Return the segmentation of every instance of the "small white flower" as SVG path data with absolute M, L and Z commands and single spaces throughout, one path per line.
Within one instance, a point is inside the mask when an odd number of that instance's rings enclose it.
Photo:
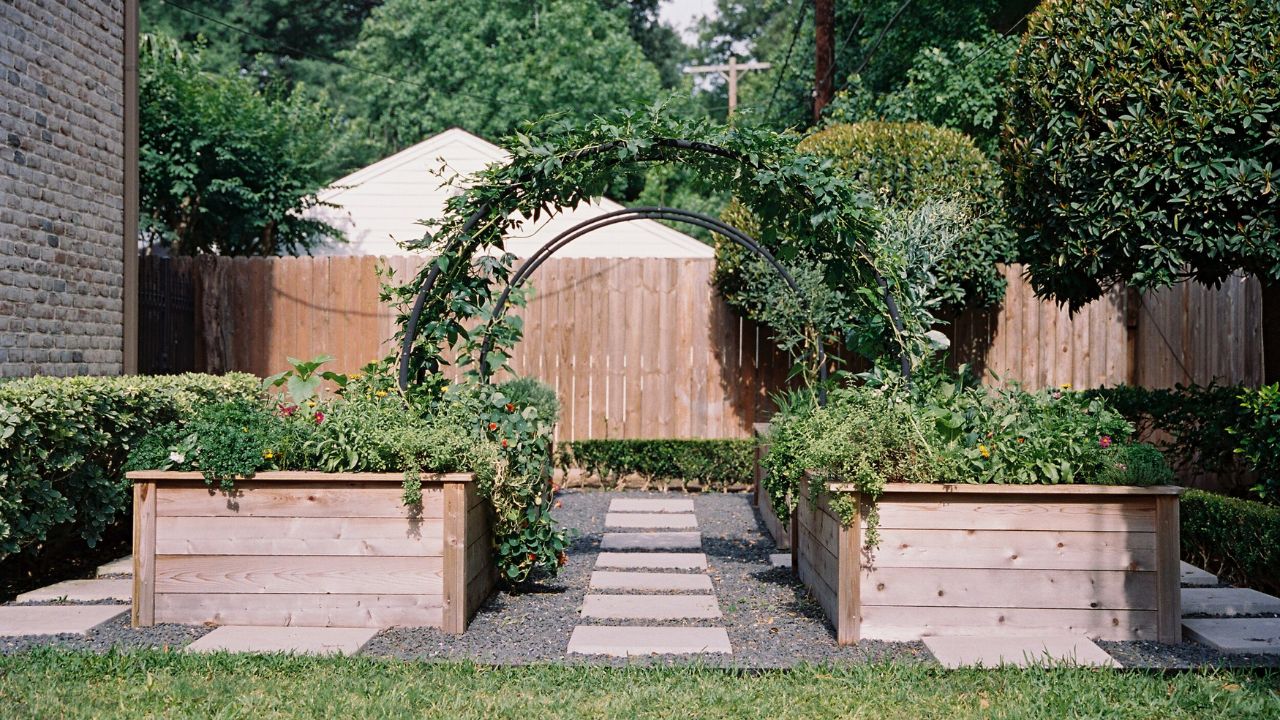
M 175 451 L 169 454 L 169 460 L 176 464 L 180 464 L 185 462 L 185 454 Z

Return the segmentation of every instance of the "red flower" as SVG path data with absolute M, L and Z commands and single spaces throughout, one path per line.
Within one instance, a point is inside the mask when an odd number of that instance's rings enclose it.
M 504 439 L 501 440 L 501 446 L 504 448 L 508 447 L 508 440 L 504 438 Z
M 279 411 L 280 415 L 285 417 L 289 417 L 293 416 L 298 409 L 298 406 L 294 405 L 283 405 L 279 407 Z
M 507 412 L 514 412 L 515 408 L 514 404 L 510 403 L 506 404 L 505 408 Z
M 492 431 L 496 430 L 498 426 L 496 422 L 490 422 L 488 426 L 488 430 Z
M 527 558 L 529 562 L 534 562 L 538 559 L 537 558 L 536 554 L 532 553 L 528 553 Z
M 1112 437 L 1105 435 L 1100 437 L 1099 442 L 1100 446 L 1104 449 L 1109 448 L 1112 443 Z
M 314 415 L 314 419 L 317 424 L 319 424 L 323 422 L 325 418 L 325 413 L 318 411 Z

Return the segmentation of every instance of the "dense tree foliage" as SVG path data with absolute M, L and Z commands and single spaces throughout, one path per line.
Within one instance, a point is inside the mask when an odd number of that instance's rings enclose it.
M 1020 255 L 1027 262 L 1035 290 L 1077 308 L 1098 297 L 1116 282 L 1154 289 L 1188 277 L 1215 284 L 1237 269 L 1280 281 L 1280 202 L 1275 185 L 1280 164 L 1280 6 L 1273 2 L 1164 0 L 1141 3 L 1100 0 L 1088 3 L 1050 1 L 1032 17 L 1014 69 L 1002 159 L 1009 176 L 1009 215 L 1023 230 Z
M 402 148 L 452 126 L 457 126 L 494 139 L 512 132 L 522 123 L 552 114 L 581 121 L 619 108 L 648 105 L 659 92 L 659 75 L 630 34 L 623 15 L 603 9 L 597 0 L 550 0 L 540 3 L 500 0 L 460 3 L 437 0 L 391 0 L 375 10 L 363 27 L 356 47 L 342 56 L 351 69 L 345 79 L 362 103 L 356 109 L 388 149 Z
M 182 50 L 174 40 L 149 34 L 142 39 L 139 68 L 140 126 L 140 225 L 144 239 L 178 254 L 270 255 L 300 253 L 325 238 L 339 235 L 326 224 L 302 218 L 300 212 L 316 203 L 316 193 L 324 184 L 324 151 L 333 137 L 332 117 L 324 109 L 297 96 L 280 97 L 259 89 L 251 79 L 236 75 L 215 75 L 202 69 L 197 55 Z

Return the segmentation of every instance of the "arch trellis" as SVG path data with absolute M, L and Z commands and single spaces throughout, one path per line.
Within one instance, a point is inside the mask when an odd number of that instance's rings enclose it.
M 559 167 L 572 167 L 576 163 L 603 156 L 609 170 L 626 163 L 673 162 L 683 153 L 703 154 L 736 163 L 740 170 L 771 174 L 771 181 L 810 200 L 815 207 L 831 206 L 829 197 L 819 201 L 812 188 L 799 182 L 784 183 L 786 168 L 769 166 L 755 155 L 708 142 L 660 136 L 639 139 L 615 138 L 576 149 L 558 159 Z M 558 249 L 584 234 L 611 224 L 644 218 L 670 220 L 707 228 L 764 259 L 794 292 L 801 292 L 793 278 L 770 252 L 744 232 L 714 218 L 674 208 L 660 207 L 639 207 L 619 211 L 587 221 L 561 233 L 525 262 L 508 281 L 496 310 L 488 321 L 481 350 L 481 375 L 485 374 L 483 355 L 492 350 L 489 332 L 500 318 L 510 293 Z M 523 209 L 516 201 L 522 191 L 538 207 L 567 199 L 573 203 L 587 196 L 585 181 L 567 182 L 569 190 L 556 195 L 544 190 L 538 195 L 538 169 L 530 168 L 503 185 L 497 198 L 483 201 L 450 233 L 441 255 L 447 259 L 464 261 L 469 265 L 474 254 L 482 244 L 476 231 L 486 223 L 501 223 L 511 212 Z M 424 311 L 451 263 L 433 262 L 418 288 L 405 323 L 400 352 L 399 383 L 402 390 L 408 391 L 412 373 L 412 358 Z M 903 321 L 887 281 L 875 267 L 870 268 L 881 291 L 890 319 L 899 334 L 903 333 Z M 900 352 L 899 359 L 904 375 L 910 377 L 910 363 L 905 352 Z M 818 371 L 825 373 L 823 349 L 818 346 Z M 417 247 L 428 247 L 433 240 L 429 235 Z

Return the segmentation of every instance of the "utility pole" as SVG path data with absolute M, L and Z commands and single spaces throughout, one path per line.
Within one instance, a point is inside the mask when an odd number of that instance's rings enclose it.
M 815 123 L 820 121 L 822 109 L 832 101 L 834 93 L 833 81 L 834 49 L 834 0 L 815 0 L 815 37 L 816 43 L 815 66 L 815 84 L 813 114 Z
M 737 105 L 737 93 L 739 74 L 754 70 L 765 70 L 771 68 L 771 64 L 753 61 L 739 64 L 734 56 L 730 56 L 727 64 L 686 67 L 683 72 L 687 74 L 697 74 L 716 73 L 728 81 L 729 115 L 732 115 Z

